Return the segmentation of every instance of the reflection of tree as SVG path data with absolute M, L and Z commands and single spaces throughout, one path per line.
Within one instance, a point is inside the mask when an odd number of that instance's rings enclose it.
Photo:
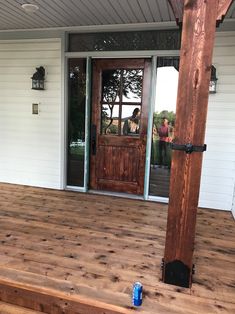
M 112 110 L 111 112 L 108 106 L 108 108 L 103 107 L 102 110 L 101 115 L 102 113 L 102 133 L 107 134 L 111 133 L 112 134 L 118 134 L 118 126 L 114 124 L 111 124 L 114 122 L 114 118 L 113 117 L 110 121 L 109 115 L 110 117 L 109 111 L 110 111 L 112 115 Z M 115 119 L 118 120 L 118 119 L 119 118 Z
M 123 75 L 123 94 L 126 98 L 130 98 L 130 96 L 136 98 L 140 98 L 142 93 L 142 87 L 143 75 L 143 71 L 139 69 L 134 69 L 130 70 L 124 70 Z M 134 94 L 133 96 L 131 95 Z
M 103 101 L 108 103 L 112 103 L 116 101 L 118 94 L 119 96 L 120 90 L 120 86 L 121 70 L 105 70 L 107 71 L 103 71 L 102 80 L 103 81 L 102 88 Z
M 102 121 L 104 122 L 108 120 L 110 121 L 104 129 L 104 133 L 107 134 L 108 128 L 109 130 L 113 122 L 113 113 L 115 102 L 117 105 L 118 99 L 122 101 L 122 96 L 125 96 L 127 98 L 140 98 L 142 93 L 142 87 L 143 71 L 139 69 L 132 69 L 128 70 L 120 69 L 110 70 L 103 71 L 102 80 L 103 80 L 102 85 L 102 94 L 103 102 L 109 107 L 109 112 L 107 113 L 106 109 L 102 109 Z M 119 115 L 119 121 L 121 118 Z
M 108 105 L 110 113 L 109 116 L 110 116 L 109 123 L 105 126 L 104 131 L 104 132 L 106 135 L 109 128 L 110 128 L 113 122 L 113 113 L 114 105 L 113 103 L 109 103 Z M 108 120 L 108 113 L 104 110 L 108 110 L 106 109 L 104 109 L 102 110 L 103 114 L 106 114 L 106 123 Z
M 113 122 L 113 113 L 114 105 L 117 99 L 117 98 L 120 94 L 120 84 L 121 70 L 105 70 L 107 71 L 103 71 L 102 80 L 102 92 L 103 100 L 107 105 L 109 109 L 109 112 L 107 112 L 107 108 L 103 108 L 102 111 L 102 119 L 105 123 L 104 128 L 104 134 L 107 134 L 108 129 L 109 129 Z M 109 119 L 109 123 L 107 122 Z
M 71 66 L 69 73 L 69 91 L 70 95 L 69 100 L 69 142 L 76 141 L 80 139 L 84 141 L 85 139 L 85 108 L 86 86 L 86 75 L 84 62 L 80 64 L 76 64 L 76 66 Z
M 169 126 L 170 125 L 174 126 L 175 122 L 175 113 L 172 111 L 171 111 L 164 110 L 159 113 L 158 112 L 154 112 L 153 119 L 153 123 L 156 127 L 160 127 L 162 120 L 163 117 L 167 118 L 169 122 Z

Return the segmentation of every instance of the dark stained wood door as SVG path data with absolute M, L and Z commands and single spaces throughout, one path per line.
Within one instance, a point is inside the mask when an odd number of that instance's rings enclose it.
M 105 59 L 101 60 L 95 60 L 93 64 L 93 86 L 92 109 L 91 142 L 90 177 L 90 189 L 104 190 L 137 194 L 143 194 L 144 188 L 145 158 L 146 147 L 147 129 L 148 105 L 150 84 L 151 62 L 149 59 Z

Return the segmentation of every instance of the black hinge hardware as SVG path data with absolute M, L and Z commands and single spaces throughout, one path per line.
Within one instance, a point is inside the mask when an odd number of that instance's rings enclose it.
M 205 144 L 202 146 L 197 146 L 190 143 L 185 144 L 181 144 L 171 143 L 171 149 L 174 150 L 178 150 L 185 151 L 187 155 L 188 154 L 191 154 L 193 152 L 202 152 L 206 151 L 207 147 L 207 145 Z

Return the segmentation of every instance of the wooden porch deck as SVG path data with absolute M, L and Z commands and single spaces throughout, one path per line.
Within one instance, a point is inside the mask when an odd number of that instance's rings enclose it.
M 0 184 L 0 300 L 31 308 L 37 311 L 54 314 L 64 313 L 75 314 L 103 313 L 108 314 L 137 312 L 146 314 L 157 313 L 165 314 L 182 313 L 193 314 L 208 313 L 235 313 L 235 240 L 235 222 L 229 212 L 200 209 L 198 214 L 195 253 L 196 274 L 194 276 L 194 283 L 191 289 L 179 288 L 161 283 L 161 275 L 160 266 L 163 255 L 165 237 L 167 205 L 98 195 L 93 195 L 5 184 Z M 144 287 L 143 305 L 138 309 L 133 309 L 131 303 L 132 284 L 136 281 L 141 281 Z

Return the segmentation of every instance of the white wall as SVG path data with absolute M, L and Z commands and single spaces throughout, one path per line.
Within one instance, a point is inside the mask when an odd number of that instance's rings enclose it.
M 205 143 L 208 145 L 207 151 L 204 155 L 199 205 L 203 207 L 214 208 L 218 209 L 231 210 L 232 206 L 235 181 L 235 32 L 230 32 L 222 33 L 216 33 L 216 38 L 213 59 L 213 63 L 216 68 L 218 80 L 217 93 L 210 95 L 208 113 L 206 135 Z
M 60 188 L 61 172 L 60 164 L 61 162 L 60 148 L 61 138 L 60 134 L 61 130 L 61 39 L 45 39 L 43 40 L 22 40 L 0 41 L 0 182 L 6 182 L 53 188 Z M 46 71 L 46 91 L 36 91 L 31 89 L 31 78 L 37 66 L 44 66 Z M 40 115 L 32 115 L 32 103 L 40 103 L 39 107 L 40 111 Z
M 235 187 L 234 189 L 233 199 L 232 208 L 232 214 L 235 220 Z

